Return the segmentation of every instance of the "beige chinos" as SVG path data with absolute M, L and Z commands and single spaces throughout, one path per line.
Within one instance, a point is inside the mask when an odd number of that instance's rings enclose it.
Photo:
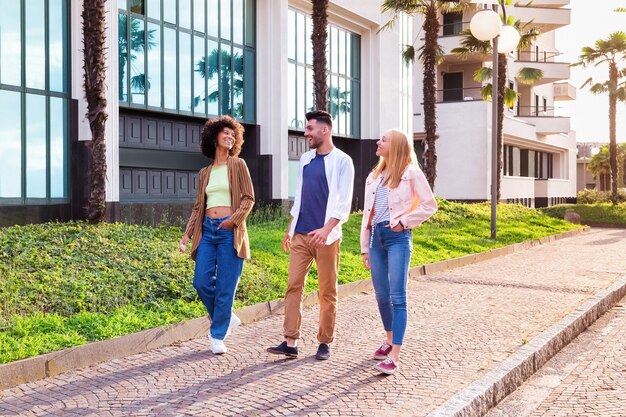
M 310 242 L 311 237 L 305 234 L 295 233 L 291 241 L 288 286 L 285 296 L 284 334 L 285 338 L 300 339 L 302 312 L 301 308 L 306 278 L 314 260 L 317 267 L 318 277 L 320 310 L 318 336 L 319 343 L 332 343 L 335 325 L 337 302 L 337 279 L 340 249 L 340 239 L 321 247 L 313 247 Z

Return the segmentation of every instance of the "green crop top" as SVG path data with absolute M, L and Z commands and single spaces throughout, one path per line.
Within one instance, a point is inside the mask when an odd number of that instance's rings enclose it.
M 206 209 L 221 206 L 231 207 L 231 199 L 229 185 L 227 165 L 216 166 L 211 169 L 209 181 L 205 190 L 206 196 Z

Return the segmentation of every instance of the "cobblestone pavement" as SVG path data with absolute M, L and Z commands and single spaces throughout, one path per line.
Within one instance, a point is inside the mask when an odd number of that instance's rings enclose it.
M 272 416 L 277 415 L 424 416 L 455 393 L 497 365 L 531 338 L 558 321 L 601 289 L 608 287 L 626 271 L 626 230 L 594 229 L 590 233 L 535 247 L 525 251 L 410 281 L 409 287 L 409 323 L 399 372 L 389 377 L 380 376 L 373 368 L 372 354 L 382 339 L 383 334 L 373 294 L 366 293 L 342 299 L 339 304 L 336 340 L 332 345 L 332 359 L 327 361 L 315 361 L 318 308 L 307 309 L 303 316 L 303 336 L 300 359 L 286 360 L 266 353 L 265 348 L 281 341 L 282 316 L 273 317 L 236 329 L 227 341 L 229 352 L 221 356 L 211 355 L 208 339 L 203 338 L 8 389 L 0 393 L 0 415 L 43 416 L 191 416 Z
M 603 417 L 626 417 L 626 297 L 621 302 L 608 312 L 553 358 L 525 384 L 489 413 L 487 417 L 580 417 L 584 416 Z

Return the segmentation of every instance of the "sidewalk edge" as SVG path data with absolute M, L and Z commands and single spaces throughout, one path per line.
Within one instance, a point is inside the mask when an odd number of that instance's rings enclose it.
M 617 281 L 612 286 L 599 292 L 560 321 L 542 332 L 484 376 L 458 392 L 435 410 L 428 414 L 428 417 L 473 417 L 484 416 L 487 412 L 515 390 L 537 371 L 550 359 L 622 299 L 626 294 L 626 273 Z
M 32 382 L 70 371 L 80 369 L 111 360 L 123 358 L 135 354 L 205 336 L 208 332 L 209 324 L 205 317 L 201 317 L 170 325 L 149 329 L 115 338 L 91 343 L 0 365 L 0 391 L 25 383 Z M 514 244 L 479 253 L 428 264 L 416 266 L 410 269 L 410 277 L 414 279 L 424 275 L 428 275 L 525 250 L 532 247 L 585 233 L 591 229 L 587 226 L 534 240 Z M 283 299 L 265 302 L 241 308 L 235 311 L 244 325 L 284 312 Z M 370 278 L 339 285 L 337 297 L 341 298 L 373 290 Z M 303 307 L 316 305 L 319 301 L 318 292 L 314 291 L 306 294 L 303 299 Z

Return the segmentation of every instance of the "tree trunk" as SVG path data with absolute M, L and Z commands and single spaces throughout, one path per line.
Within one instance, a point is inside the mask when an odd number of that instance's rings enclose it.
M 436 169 L 437 165 L 436 142 L 438 138 L 437 130 L 436 109 L 436 60 L 438 48 L 438 38 L 439 24 L 436 1 L 431 0 L 426 9 L 423 27 L 425 39 L 423 55 L 423 63 L 424 67 L 423 80 L 424 110 L 424 116 L 425 138 L 426 148 L 424 154 L 424 173 L 432 190 L 434 190 L 437 173 Z M 406 132 L 410 134 L 413 132 Z
M 609 146 L 609 159 L 611 183 L 611 200 L 614 206 L 618 201 L 618 181 L 617 176 L 618 172 L 617 165 L 616 123 L 616 106 L 617 98 L 615 92 L 617 86 L 618 76 L 618 68 L 614 61 L 609 63 L 609 82 L 610 86 L 609 93 L 609 137 L 610 141 Z
M 311 36 L 313 52 L 313 72 L 314 94 L 315 106 L 317 110 L 322 110 L 327 111 L 328 105 L 327 65 L 326 54 L 326 46 L 328 34 L 327 29 L 327 23 L 328 17 L 327 12 L 328 4 L 328 0 L 312 0 L 313 9 L 312 14 L 312 32 Z
M 497 193 L 496 195 L 497 201 L 500 201 L 501 195 L 501 186 L 503 170 L 503 129 L 504 107 L 505 106 L 504 99 L 505 88 L 507 80 L 507 54 L 498 54 L 498 87 L 498 91 L 497 98 L 498 102 L 497 139 Z
M 84 86 L 87 105 L 87 117 L 92 135 L 92 139 L 90 148 L 92 156 L 92 166 L 90 174 L 90 195 L 88 205 L 88 219 L 90 223 L 97 223 L 103 221 L 105 213 L 106 181 L 106 158 L 105 127 L 108 116 L 106 112 L 106 86 L 105 82 L 106 64 L 105 58 L 106 24 L 105 0 L 84 0 L 82 16 L 83 22 L 84 60 Z

